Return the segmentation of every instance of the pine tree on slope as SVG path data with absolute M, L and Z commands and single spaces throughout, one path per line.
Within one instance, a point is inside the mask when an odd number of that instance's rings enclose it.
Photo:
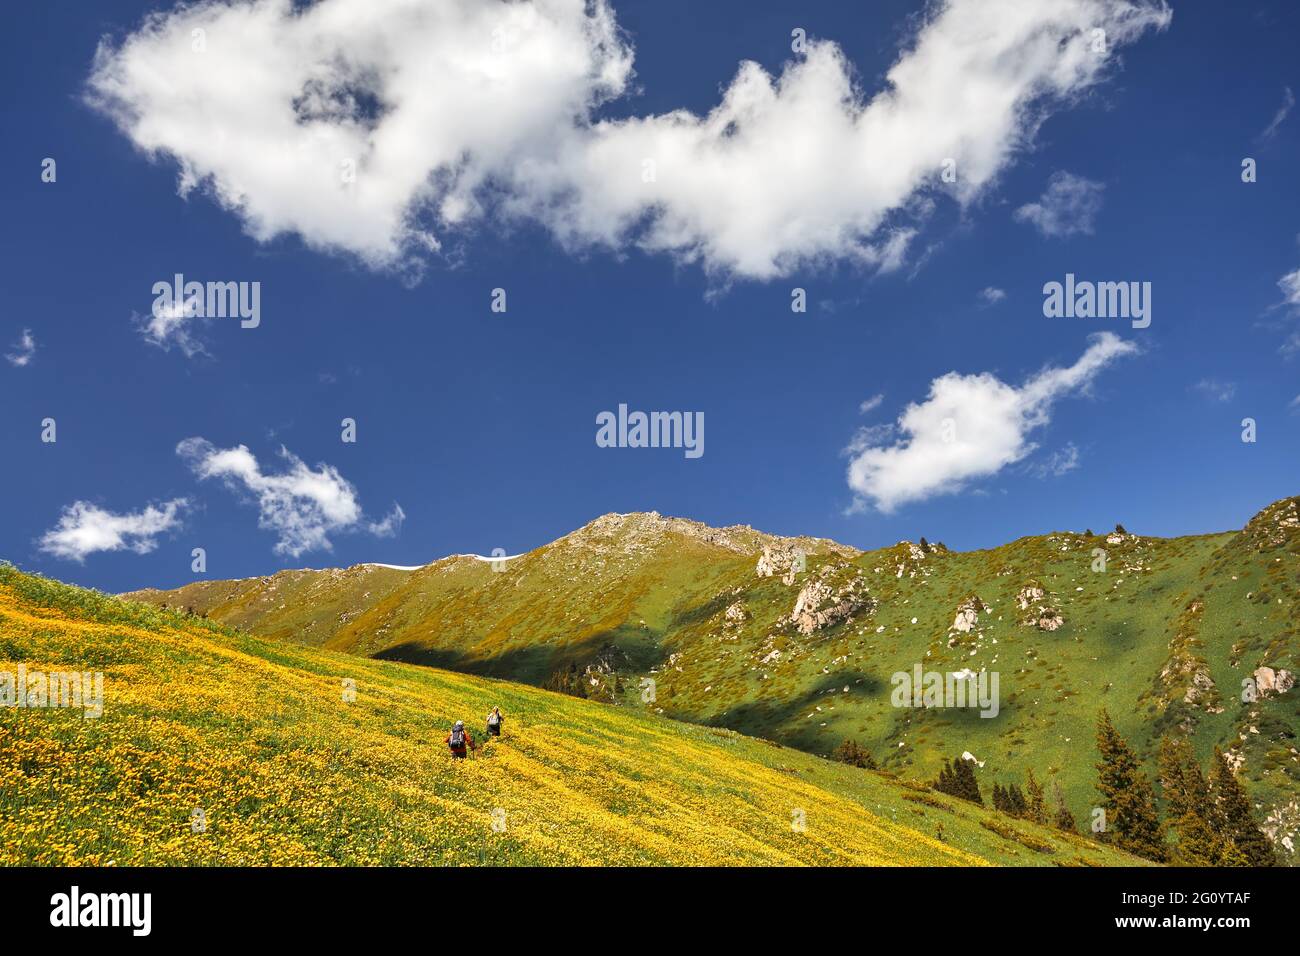
M 974 761 L 958 757 L 954 767 L 954 773 L 958 787 L 960 791 L 959 795 L 964 799 L 982 806 L 984 802 L 974 772 Z
M 1007 797 L 1009 808 L 1008 812 L 1013 816 L 1023 818 L 1027 816 L 1028 805 L 1025 797 L 1018 784 L 1012 783 L 1007 791 Z
M 1043 787 L 1038 783 L 1031 768 L 1027 774 L 1027 781 L 1025 790 L 1027 802 L 1026 818 L 1035 823 L 1042 824 L 1048 823 Z
M 1214 808 L 1222 823 L 1221 835 L 1242 855 L 1247 866 L 1272 866 L 1276 863 L 1270 842 L 1254 820 L 1248 797 L 1238 781 L 1222 750 L 1216 746 L 1210 770 L 1210 792 Z
M 1053 793 L 1054 812 L 1053 814 L 1054 824 L 1058 829 L 1072 833 L 1077 831 L 1077 824 L 1075 818 L 1068 808 L 1059 781 L 1054 780 L 1052 785 Z
M 1137 855 L 1160 862 L 1166 858 L 1166 851 L 1152 788 L 1140 768 L 1137 756 L 1116 730 L 1104 708 L 1098 719 L 1097 745 L 1101 761 L 1096 765 L 1099 776 L 1097 785 L 1107 822 L 1106 835 L 1114 844 Z
M 1186 866 L 1216 866 L 1221 864 L 1226 845 L 1219 834 L 1223 828 L 1208 797 L 1206 781 L 1197 764 L 1190 743 L 1184 739 L 1175 740 L 1168 737 L 1161 740 L 1158 758 L 1160 784 L 1169 819 L 1177 836 L 1177 842 L 1171 854 L 1171 862 Z
M 982 805 L 983 801 L 973 770 L 972 762 L 960 757 L 953 761 L 946 761 L 933 788 L 937 791 Z

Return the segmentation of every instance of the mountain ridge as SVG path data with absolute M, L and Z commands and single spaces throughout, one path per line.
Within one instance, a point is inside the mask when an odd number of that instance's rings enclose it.
M 948 795 L 917 791 L 886 775 L 823 760 L 728 731 L 690 725 L 505 682 L 274 642 L 186 615 L 27 575 L 0 562 L 0 671 L 92 666 L 104 672 L 104 707 L 96 720 L 56 707 L 0 707 L 0 865 L 74 866 L 241 865 L 1140 865 L 1145 862 L 1081 836 L 999 815 Z M 498 704 L 506 716 L 504 732 L 464 761 L 452 761 L 442 738 L 453 719 L 473 720 Z
M 446 559 L 410 572 L 364 566 L 316 572 L 290 571 L 242 582 L 203 581 L 168 591 L 133 592 L 128 597 L 185 608 L 275 639 L 546 686 L 703 725 L 726 727 L 825 756 L 844 739 L 855 739 L 889 770 L 919 780 L 933 779 L 945 759 L 968 751 L 984 762 L 988 784 L 1023 782 L 1026 771 L 1060 782 L 1077 815 L 1086 816 L 1095 800 L 1091 767 L 1078 759 L 1104 706 L 1137 747 L 1153 777 L 1155 748 L 1161 735 L 1187 736 L 1203 761 L 1215 745 L 1229 752 L 1280 841 L 1300 838 L 1300 757 L 1294 744 L 1300 723 L 1289 682 L 1300 667 L 1300 499 L 1288 497 L 1265 507 L 1240 530 L 1169 538 L 1144 537 L 1119 527 L 1102 535 L 1066 530 L 1024 537 L 994 548 L 957 552 L 922 539 L 865 552 L 820 538 L 769 535 L 740 524 L 722 529 L 650 512 L 605 515 L 506 564 Z M 917 666 L 949 673 L 999 672 L 1002 697 L 996 716 L 891 705 L 891 681 Z M 1240 688 L 1258 675 L 1272 690 L 1251 702 Z

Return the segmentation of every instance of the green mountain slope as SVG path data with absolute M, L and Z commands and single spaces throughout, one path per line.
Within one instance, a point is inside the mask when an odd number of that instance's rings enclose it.
M 608 515 L 563 539 L 500 566 L 454 557 L 411 572 L 362 565 L 343 571 L 296 571 L 240 582 L 201 582 L 171 592 L 141 591 L 136 598 L 182 607 L 271 636 L 352 652 L 559 686 L 692 722 L 730 728 L 823 755 L 846 737 L 866 747 L 883 766 L 905 777 L 932 780 L 945 758 L 968 752 L 981 762 L 981 784 L 1023 782 L 1027 770 L 1060 784 L 1075 815 L 1086 820 L 1095 803 L 1093 739 L 1096 716 L 1104 706 L 1154 770 L 1154 750 L 1161 734 L 1188 735 L 1202 761 L 1220 744 L 1239 768 L 1283 859 L 1293 863 L 1300 825 L 1300 757 L 1295 746 L 1300 692 L 1288 686 L 1300 665 L 1300 510 L 1294 497 L 1267 507 L 1241 531 L 1170 539 L 1063 532 L 1021 539 L 996 549 L 963 553 L 906 543 L 866 554 L 822 540 L 779 539 L 745 528 L 717 529 L 652 514 Z M 973 709 L 895 707 L 891 701 L 893 676 L 917 667 L 944 673 L 998 673 L 999 713 L 986 719 Z M 1243 682 L 1259 674 L 1260 696 L 1244 701 Z
M 909 788 L 885 774 L 856 769 L 724 730 L 695 726 L 515 684 L 275 642 L 207 621 L 32 577 L 0 564 L 0 674 L 96 670 L 103 673 L 102 716 L 50 707 L 0 707 L 0 864 L 702 864 L 1129 865 L 1137 860 L 1084 839 L 1002 817 L 948 797 Z M 464 761 L 453 761 L 441 742 L 453 718 L 476 722 L 495 704 L 508 716 L 504 734 Z

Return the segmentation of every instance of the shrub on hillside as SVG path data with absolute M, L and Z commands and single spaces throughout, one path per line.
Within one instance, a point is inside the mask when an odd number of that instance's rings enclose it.
M 873 770 L 878 769 L 878 765 L 868 750 L 858 745 L 856 741 L 847 738 L 831 752 L 832 759 L 860 768 Z
M 576 664 L 571 663 L 567 668 L 563 667 L 553 672 L 542 685 L 544 689 L 584 699 L 587 697 L 585 681 Z

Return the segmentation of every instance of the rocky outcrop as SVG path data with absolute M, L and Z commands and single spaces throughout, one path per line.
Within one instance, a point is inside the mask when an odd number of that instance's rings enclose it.
M 1218 699 L 1217 688 L 1207 669 L 1199 668 L 1191 673 L 1189 682 L 1183 698 L 1183 702 L 1195 706 L 1200 706 L 1207 703 L 1213 705 Z M 1220 712 L 1222 708 L 1215 710 L 1210 706 L 1211 712 Z
M 955 618 L 950 630 L 962 633 L 969 633 L 978 623 L 980 614 L 989 612 L 989 608 L 977 595 L 973 595 L 957 607 Z
M 1300 496 L 1276 502 L 1258 513 L 1243 529 L 1242 536 L 1260 550 L 1267 550 L 1283 546 L 1294 536 L 1300 534 Z
M 1223 712 L 1222 699 L 1205 658 L 1198 653 L 1200 648 L 1199 629 L 1204 612 L 1204 602 L 1198 598 L 1190 601 L 1176 622 L 1174 635 L 1170 642 L 1170 656 L 1159 676 L 1159 681 L 1164 687 L 1167 700 L 1180 699 L 1182 703 L 1214 715 Z M 1177 696 L 1181 689 L 1181 698 Z
M 847 581 L 837 584 L 835 578 L 841 576 L 846 565 L 825 568 L 801 589 L 789 618 L 799 632 L 805 634 L 843 622 L 862 611 L 874 610 L 876 603 L 869 595 L 865 581 L 856 568 Z
M 1039 630 L 1050 632 L 1057 630 L 1065 623 L 1065 619 L 1059 610 L 1051 607 L 1044 607 L 1039 609 L 1033 623 Z
M 1293 799 L 1286 803 L 1278 805 L 1270 809 L 1261 826 L 1265 834 L 1277 849 L 1284 851 L 1287 855 L 1287 862 L 1291 862 L 1295 856 L 1297 839 L 1300 838 L 1300 801 Z
M 1267 666 L 1261 666 L 1255 670 L 1253 676 L 1259 696 L 1265 697 L 1288 693 L 1295 684 L 1294 676 L 1288 671 L 1284 669 L 1275 670 Z
M 1023 612 L 1020 622 L 1022 626 L 1032 626 L 1041 631 L 1053 632 L 1065 624 L 1064 614 L 1049 600 L 1046 590 L 1036 583 L 1031 582 L 1020 589 L 1016 598 L 1016 607 Z
M 756 576 L 763 578 L 781 575 L 782 582 L 788 586 L 793 584 L 798 574 L 806 570 L 806 552 L 800 547 L 778 544 L 764 546 L 756 567 Z
M 1023 611 L 1028 609 L 1033 605 L 1044 600 L 1045 594 L 1044 589 L 1036 585 L 1032 584 L 1022 587 L 1018 593 L 1016 600 L 1018 608 Z
M 918 545 L 906 540 L 902 540 L 890 550 L 896 557 L 895 577 L 900 579 L 905 576 L 915 577 L 918 570 L 922 567 L 929 552 Z

